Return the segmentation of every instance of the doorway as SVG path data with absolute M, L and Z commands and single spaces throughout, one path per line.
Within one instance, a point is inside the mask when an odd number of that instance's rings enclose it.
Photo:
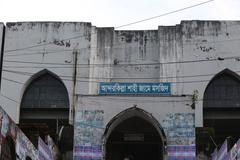
M 116 119 L 121 119 L 121 122 L 118 122 L 118 124 L 112 124 L 113 128 L 111 127 L 111 132 L 108 136 L 105 146 L 106 153 L 105 154 L 106 160 L 122 160 L 126 157 L 133 157 L 133 159 L 142 160 L 156 160 L 163 159 L 164 148 L 162 134 L 159 134 L 159 131 L 150 120 L 151 118 L 143 115 L 139 116 L 142 114 L 147 114 L 139 110 L 134 112 L 134 110 L 124 111 L 126 113 Z

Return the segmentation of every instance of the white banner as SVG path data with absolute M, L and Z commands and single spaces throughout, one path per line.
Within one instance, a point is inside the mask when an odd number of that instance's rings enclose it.
M 219 160 L 217 159 L 218 157 L 217 158 L 218 153 L 217 148 L 215 148 L 214 152 L 211 154 L 212 160 Z
M 237 151 L 236 150 L 237 154 L 237 160 L 240 160 L 240 139 L 239 139 L 236 144 L 236 149 Z
M 49 148 L 48 145 L 45 144 L 43 140 L 39 137 L 38 142 L 39 157 L 39 160 L 53 160 L 53 157 Z
M 235 145 L 233 146 L 229 153 L 230 155 L 230 160 L 236 160 L 237 156 L 237 144 L 233 144 Z
M 218 152 L 218 156 L 217 154 L 218 160 L 225 160 L 225 156 L 226 158 L 228 154 L 227 145 L 227 140 L 225 140 L 220 149 Z

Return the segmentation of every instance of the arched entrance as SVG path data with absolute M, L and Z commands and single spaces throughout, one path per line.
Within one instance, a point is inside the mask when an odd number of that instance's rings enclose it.
M 211 80 L 206 88 L 204 95 L 203 104 L 203 109 L 204 127 L 207 127 L 208 133 L 206 137 L 210 143 L 207 147 L 210 154 L 215 146 L 212 141 L 215 141 L 216 145 L 221 145 L 227 137 L 232 137 L 232 141 L 236 141 L 240 134 L 240 129 L 238 125 L 236 125 L 240 123 L 240 76 L 233 72 L 228 69 L 226 69 L 214 76 L 212 80 Z M 203 144 L 208 144 L 203 140 L 202 139 Z
M 131 156 L 138 160 L 156 160 L 163 159 L 164 155 L 164 150 L 166 142 L 166 138 L 162 129 L 160 125 L 156 119 L 150 114 L 139 108 L 133 107 L 122 112 L 116 116 L 110 121 L 104 134 L 104 138 L 105 160 L 123 160 L 127 156 Z
M 41 136 L 44 140 L 47 135 L 50 135 L 55 141 L 57 144 L 59 130 L 61 126 L 68 125 L 69 109 L 69 102 L 68 93 L 66 88 L 62 81 L 55 75 L 47 70 L 43 70 L 35 75 L 31 80 L 24 92 L 22 98 L 20 109 L 20 122 L 19 126 L 32 142 L 36 147 L 38 140 L 38 136 Z

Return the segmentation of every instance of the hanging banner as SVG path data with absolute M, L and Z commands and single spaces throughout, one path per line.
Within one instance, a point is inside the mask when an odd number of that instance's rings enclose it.
M 225 159 L 228 155 L 227 145 L 227 141 L 226 139 L 218 152 L 218 160 L 225 160 Z
M 234 159 L 230 159 L 230 155 L 231 157 L 230 152 L 222 159 L 225 160 L 236 160 Z
M 48 145 L 45 144 L 43 140 L 39 137 L 38 140 L 38 144 L 39 156 L 39 160 L 53 160 L 53 157 L 49 148 Z
M 216 147 L 214 151 L 211 155 L 212 159 L 213 160 L 218 160 L 218 156 L 217 158 L 218 152 Z
M 240 160 L 240 139 L 239 139 L 236 144 L 236 148 L 237 156 L 237 160 Z
M 195 145 L 169 145 L 167 146 L 168 160 L 195 160 L 196 158 L 195 152 L 196 148 Z
M 57 146 L 54 142 L 52 138 L 51 139 L 50 135 L 47 136 L 47 141 L 48 147 L 50 150 L 50 152 L 54 160 L 57 159 L 59 159 L 61 156 L 61 154 L 58 147 Z
M 170 83 L 126 83 L 108 82 L 100 82 L 99 85 L 99 94 L 171 94 L 171 87 Z
M 229 154 L 230 160 L 235 160 L 237 156 L 237 144 L 234 144 L 234 146 L 232 148 L 229 152 Z
M 16 152 L 19 158 L 19 159 L 23 160 L 21 159 L 26 159 L 26 157 L 30 157 L 34 160 L 38 160 L 38 151 L 34 146 L 28 139 L 20 129 L 18 129 L 17 133 L 18 131 L 16 142 Z
M 27 156 L 33 160 L 38 160 L 38 152 L 37 150 L 27 137 L 24 134 L 20 129 L 8 115 L 4 110 L 0 107 L 0 133 L 0 159 L 15 159 L 17 155 L 18 159 L 26 159 Z M 15 147 L 15 152 L 17 153 L 11 152 L 11 151 L 13 147 Z

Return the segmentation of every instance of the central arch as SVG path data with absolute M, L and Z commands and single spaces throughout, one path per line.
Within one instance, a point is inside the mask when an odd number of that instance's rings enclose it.
M 149 113 L 137 107 L 133 107 L 123 111 L 114 117 L 108 124 L 104 133 L 103 140 L 104 148 L 103 146 L 104 152 L 104 159 L 109 160 L 113 159 L 120 160 L 127 156 L 132 156 L 136 159 L 141 160 L 149 159 L 153 160 L 164 159 L 166 142 L 166 137 L 164 133 L 163 129 L 157 120 Z

